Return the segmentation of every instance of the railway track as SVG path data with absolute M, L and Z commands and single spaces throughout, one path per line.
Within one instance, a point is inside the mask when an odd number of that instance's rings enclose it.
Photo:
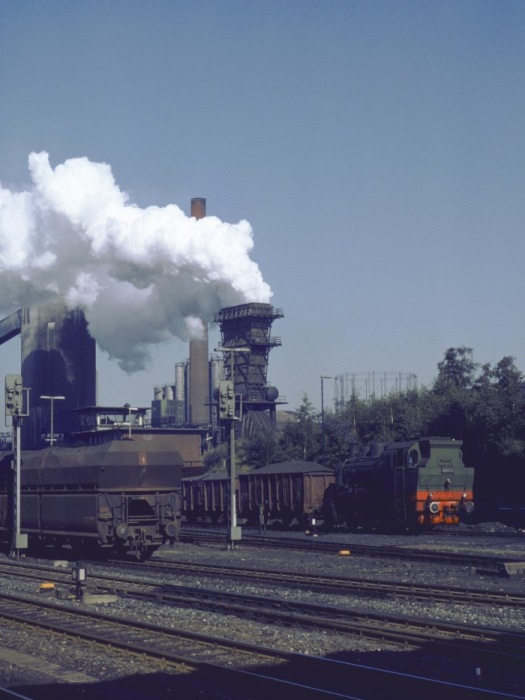
M 143 578 L 91 573 L 89 579 L 90 590 L 140 598 L 151 602 L 202 609 L 288 627 L 294 627 L 355 636 L 406 646 L 432 648 L 433 653 L 470 655 L 477 660 L 482 658 L 491 664 L 517 668 L 525 663 L 525 636 L 506 630 L 438 621 L 426 618 L 418 618 L 356 610 L 332 605 L 322 605 L 258 595 L 250 595 L 179 585 L 166 585 L 159 578 L 147 580 Z M 51 574 L 47 579 L 63 585 L 65 591 L 71 588 L 71 579 L 66 572 L 58 572 L 48 567 L 37 567 L 14 564 L 2 564 L 0 570 L 4 575 L 19 576 L 41 581 L 42 574 Z M 226 567 L 212 567 L 222 580 Z M 169 571 L 174 567 L 161 567 L 158 572 Z M 210 567 L 197 567 L 201 574 Z M 519 596 L 521 605 L 525 606 L 524 596 Z M 244 581 L 245 570 L 240 570 Z M 467 598 L 462 602 L 472 602 Z
M 476 553 L 460 552 L 428 547 L 424 549 L 407 546 L 395 546 L 375 545 L 328 541 L 320 537 L 313 537 L 297 538 L 255 534 L 253 535 L 244 535 L 239 545 L 243 547 L 263 547 L 267 548 L 296 550 L 301 551 L 332 554 L 344 550 L 350 549 L 353 556 L 359 556 L 436 563 L 459 566 L 468 566 L 474 569 L 481 568 L 485 571 L 499 574 L 503 563 L 510 558 L 505 552 L 498 556 Z M 212 532 L 195 529 L 189 529 L 183 528 L 181 541 L 193 544 L 217 544 L 226 543 L 226 534 L 221 532 Z M 511 557 L 512 561 L 525 561 L 525 548 L 522 554 Z M 522 542 L 525 546 L 525 540 L 518 540 Z
M 518 609 L 525 609 L 525 594 L 510 592 L 483 590 L 470 587 L 438 586 L 434 584 L 409 583 L 393 581 L 375 581 L 367 579 L 326 575 L 297 573 L 240 567 L 197 563 L 153 561 L 132 564 L 118 561 L 106 564 L 137 571 L 166 576 L 172 579 L 181 574 L 193 576 L 235 580 L 243 582 L 251 582 L 271 586 L 279 585 L 297 589 L 314 591 L 324 594 L 369 596 L 374 597 L 400 597 L 424 601 L 482 605 L 489 606 L 508 606 Z M 0 573 L 38 579 L 44 575 L 58 583 L 71 583 L 71 573 L 47 566 L 39 566 L 8 562 L 0 564 Z M 99 580 L 101 588 L 104 584 L 110 587 L 116 581 L 112 577 L 90 573 L 90 585 L 95 585 Z M 126 579 L 120 576 L 118 582 L 124 584 Z M 160 585 L 158 579 L 150 585 Z M 136 583 L 136 579 L 130 579 L 129 584 Z
M 516 529 L 511 526 L 503 526 L 504 529 L 490 529 L 489 523 L 478 523 L 467 527 L 450 525 L 442 526 L 437 526 L 432 529 L 421 532 L 416 536 L 424 536 L 432 539 L 449 538 L 463 538 L 467 540 L 484 538 L 488 540 L 496 540 L 501 539 L 511 541 L 525 541 L 525 529 Z M 183 519 L 183 530 L 188 531 L 223 531 L 227 525 L 208 522 L 204 520 L 191 523 Z M 241 523 L 243 534 L 255 533 L 259 530 L 257 525 Z M 397 533 L 393 531 L 381 533 L 372 531 L 368 533 L 363 529 L 362 534 L 375 534 L 387 536 Z M 298 526 L 292 526 L 287 530 L 291 532 L 298 532 Z M 270 532 L 279 532 L 278 528 L 274 530 L 270 521 Z M 335 533 L 339 530 L 324 530 L 325 533 Z M 345 532 L 344 527 L 338 532 Z M 405 531 L 408 536 L 414 536 Z
M 269 691 L 291 699 L 340 698 L 370 700 L 383 699 L 386 687 L 391 697 L 415 697 L 420 695 L 431 700 L 435 698 L 489 699 L 521 697 L 470 686 L 431 680 L 408 674 L 393 673 L 380 669 L 281 651 L 127 619 L 123 619 L 96 612 L 69 608 L 53 603 L 29 600 L 20 596 L 1 594 L 0 599 L 0 618 L 42 630 L 46 633 L 65 635 L 73 640 L 102 646 L 112 653 L 118 651 L 150 658 L 162 663 L 167 669 L 177 673 L 204 673 L 207 679 L 221 684 L 221 688 L 247 688 L 246 697 L 267 698 Z
M 325 575 L 306 574 L 228 566 L 179 562 L 173 564 L 165 562 L 160 563 L 146 562 L 139 565 L 142 569 L 154 571 L 169 571 L 194 575 L 238 579 L 244 581 L 252 581 L 269 585 L 278 585 L 327 593 L 347 595 L 352 593 L 361 595 L 405 597 L 412 599 L 435 601 L 454 602 L 466 604 L 499 605 L 525 608 L 525 594 L 481 590 L 469 587 L 465 588 L 424 584 L 382 581 L 373 581 L 361 578 L 342 577 Z

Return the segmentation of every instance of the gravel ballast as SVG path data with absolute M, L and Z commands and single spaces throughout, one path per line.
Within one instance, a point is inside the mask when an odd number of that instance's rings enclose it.
M 308 655 L 316 655 L 456 681 L 503 688 L 510 693 L 523 694 L 523 679 L 511 673 L 484 668 L 482 660 L 441 658 L 425 650 L 401 649 L 391 644 L 328 633 L 291 629 L 206 611 L 150 603 L 129 598 L 121 598 L 111 605 L 89 606 L 105 613 L 273 647 Z M 484 590 L 523 592 L 523 577 L 474 576 L 470 566 L 447 566 L 390 559 L 332 555 L 322 553 L 243 547 L 242 543 L 234 550 L 221 545 L 197 545 L 181 543 L 173 548 L 162 548 L 153 557 L 175 562 L 199 562 L 283 571 L 307 572 L 367 579 L 475 587 Z M 46 684 L 65 684 L 69 697 L 90 697 L 87 688 L 99 688 L 97 681 L 111 682 L 126 677 L 140 677 L 165 671 L 161 665 L 124 655 L 111 655 L 84 644 L 79 645 L 59 637 L 55 638 L 3 622 L 0 661 L 0 686 L 40 688 Z M 179 575 L 168 581 L 165 575 L 159 575 L 159 584 L 186 585 L 254 595 L 258 594 L 348 608 L 520 631 L 524 630 L 525 614 L 506 606 L 490 607 L 351 595 L 338 596 L 248 583 L 240 583 L 225 579 Z M 438 542 L 435 537 L 429 539 L 400 537 L 398 546 L 423 547 L 481 548 L 488 555 L 488 543 Z M 33 582 L 4 578 L 0 582 L 0 592 L 38 596 L 38 585 Z M 489 546 L 509 559 L 525 556 L 525 550 L 521 543 L 495 543 Z M 345 541 L 351 553 L 352 543 L 379 542 L 397 544 L 392 538 L 378 540 L 377 536 L 346 536 Z M 47 661 L 47 668 L 28 663 L 27 658 Z M 322 535 L 326 539 L 343 540 L 340 535 Z M 105 570 L 103 565 L 89 565 L 92 570 Z M 63 605 L 82 605 L 63 600 Z M 75 677 L 73 673 L 83 673 L 86 678 Z M 156 574 L 148 573 L 145 578 L 155 578 Z M 92 696 L 101 700 L 100 692 Z M 16 651 L 18 659 L 9 652 Z

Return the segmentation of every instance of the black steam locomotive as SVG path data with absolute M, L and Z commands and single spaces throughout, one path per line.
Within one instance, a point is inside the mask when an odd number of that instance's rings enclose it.
M 22 452 L 20 487 L 20 531 L 28 535 L 29 547 L 40 545 L 68 545 L 85 550 L 118 552 L 145 557 L 164 542 L 174 543 L 180 537 L 182 457 L 159 436 L 150 441 L 116 440 L 92 446 L 68 447 L 52 447 L 41 450 Z M 13 532 L 13 452 L 4 452 L 0 459 L 0 536 L 7 541 Z
M 462 457 L 462 442 L 442 437 L 427 437 L 386 445 L 372 445 L 355 453 L 336 469 L 336 481 L 327 494 L 325 509 L 326 516 L 334 523 L 346 523 L 350 530 L 358 527 L 391 529 L 396 526 L 412 529 L 455 524 L 467 519 L 474 510 L 473 493 L 474 469 L 465 466 Z

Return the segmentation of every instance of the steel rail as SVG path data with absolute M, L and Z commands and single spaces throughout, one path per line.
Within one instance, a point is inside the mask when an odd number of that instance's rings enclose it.
M 393 581 L 372 581 L 362 578 L 309 574 L 245 568 L 206 564 L 196 564 L 184 562 L 171 563 L 167 562 L 149 561 L 138 564 L 141 568 L 202 576 L 223 577 L 289 586 L 309 590 L 346 595 L 351 594 L 378 596 L 390 595 L 398 597 L 407 597 L 413 599 L 487 605 L 494 604 L 519 608 L 525 607 L 525 594 L 483 590 L 472 588 L 463 588 L 455 586 L 439 586 L 434 584 L 404 583 Z
M 149 562 L 108 562 L 136 570 L 156 571 L 160 573 L 183 574 L 255 581 L 260 583 L 275 584 L 319 592 L 344 595 L 387 596 L 404 597 L 412 599 L 464 604 L 509 606 L 516 608 L 525 608 L 525 594 L 486 590 L 453 586 L 438 586 L 434 584 L 403 583 L 394 581 L 373 581 L 361 578 L 297 573 L 206 564 L 198 564 L 183 562 Z M 66 582 L 71 580 L 71 573 L 61 573 L 58 569 L 45 566 L 29 565 L 18 563 L 0 563 L 0 571 L 37 579 L 44 573 L 50 578 L 55 577 L 55 582 Z M 97 574 L 98 578 L 103 578 L 103 574 Z M 25 574 L 24 567 L 29 570 Z M 33 568 L 36 573 L 30 573 Z
M 421 694 L 428 700 L 440 700 L 444 697 L 466 700 L 490 700 L 513 698 L 523 700 L 522 696 L 442 681 L 371 667 L 281 651 L 145 623 L 117 618 L 103 614 L 70 609 L 58 604 L 31 601 L 19 596 L 0 594 L 0 617 L 5 619 L 106 647 L 157 659 L 181 672 L 204 671 L 208 680 L 211 676 L 238 687 L 238 683 L 248 683 L 251 691 L 257 692 L 257 683 L 266 697 L 270 686 L 275 691 L 283 692 L 287 698 L 307 699 L 336 698 L 374 700 L 384 697 L 385 686 L 392 697 L 415 697 Z
M 243 536 L 242 546 L 281 549 L 291 549 L 319 553 L 336 553 L 344 549 L 350 549 L 353 556 L 359 556 L 439 563 L 444 563 L 459 566 L 482 567 L 487 570 L 492 569 L 497 574 L 498 565 L 509 560 L 509 556 L 503 553 L 499 556 L 488 556 L 484 554 L 446 551 L 441 549 L 421 549 L 408 546 L 367 545 L 355 543 L 326 541 L 319 537 L 305 537 L 305 539 L 277 537 L 273 537 L 267 533 L 263 535 Z M 181 542 L 196 543 L 219 543 L 224 540 L 224 534 L 194 531 L 189 532 L 182 530 Z M 525 561 L 525 552 L 516 557 L 512 556 L 512 561 Z
M 472 654 L 512 665 L 525 663 L 525 635 L 500 628 L 491 628 L 439 621 L 429 618 L 413 617 L 354 610 L 337 606 L 331 606 L 264 596 L 259 596 L 183 586 L 164 585 L 157 580 L 132 579 L 101 574 L 90 574 L 90 586 L 92 590 L 105 591 L 175 605 L 205 609 L 220 613 L 261 620 L 280 625 L 324 630 L 418 647 L 431 644 L 443 652 L 453 653 L 459 647 L 462 654 Z M 25 572 L 26 577 L 38 578 L 39 573 Z M 64 577 L 60 576 L 57 580 L 64 583 Z M 13 564 L 12 569 L 16 572 L 17 566 Z

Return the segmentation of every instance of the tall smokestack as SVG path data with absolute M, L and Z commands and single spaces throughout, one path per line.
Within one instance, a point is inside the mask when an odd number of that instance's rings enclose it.
M 197 219 L 205 218 L 206 214 L 206 198 L 191 198 L 191 216 Z
M 203 327 L 202 338 L 190 340 L 189 351 L 190 370 L 189 377 L 189 421 L 193 424 L 204 424 L 208 425 L 211 421 L 210 416 L 209 376 L 208 361 L 208 325 L 206 320 L 202 319 Z M 206 216 L 206 200 L 202 198 L 191 198 L 191 216 L 200 220 Z

